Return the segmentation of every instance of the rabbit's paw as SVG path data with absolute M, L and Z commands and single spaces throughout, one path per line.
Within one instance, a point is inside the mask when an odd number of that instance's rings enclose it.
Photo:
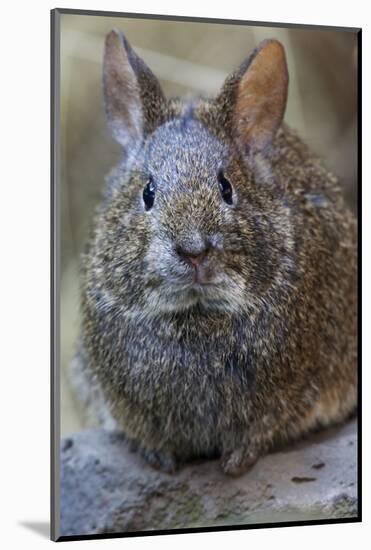
M 141 452 L 142 457 L 146 460 L 146 462 L 154 468 L 162 471 L 168 473 L 173 473 L 177 470 L 177 465 L 175 457 L 171 454 L 167 452 L 159 451 L 155 451 L 144 449 L 142 449 Z
M 247 449 L 245 447 L 241 447 L 229 452 L 227 452 L 221 456 L 221 466 L 223 471 L 227 474 L 233 476 L 238 476 L 243 474 L 257 461 L 258 457 L 258 453 Z

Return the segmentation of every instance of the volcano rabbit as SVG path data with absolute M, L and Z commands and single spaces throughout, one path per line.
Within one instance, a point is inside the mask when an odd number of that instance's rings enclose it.
M 215 99 L 166 99 L 157 79 L 121 33 L 112 30 L 106 38 L 103 77 L 105 105 L 109 127 L 123 150 L 122 161 L 109 173 L 82 268 L 82 332 L 73 366 L 75 379 L 87 408 L 95 412 L 104 426 L 122 430 L 133 446 L 155 467 L 171 472 L 189 459 L 218 456 L 225 473 L 239 476 L 272 447 L 300 437 L 314 429 L 345 420 L 356 408 L 356 222 L 344 204 L 340 185 L 295 133 L 283 123 L 288 87 L 288 71 L 283 47 L 277 40 L 264 40 L 228 79 Z

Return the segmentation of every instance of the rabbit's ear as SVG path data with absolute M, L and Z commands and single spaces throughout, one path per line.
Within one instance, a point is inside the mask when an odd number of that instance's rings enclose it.
M 141 58 L 137 56 L 122 33 L 114 30 L 106 36 L 103 69 L 103 82 L 105 106 L 108 123 L 115 139 L 126 149 L 136 143 L 140 142 L 144 136 L 152 131 L 163 122 L 166 104 L 166 100 L 157 79 Z
M 262 150 L 273 138 L 282 121 L 286 105 L 288 85 L 288 72 L 284 49 L 281 43 L 276 40 L 264 40 L 254 51 L 244 64 L 226 82 L 218 99 L 221 105 L 228 103 L 230 107 L 228 115 L 228 125 L 243 153 Z

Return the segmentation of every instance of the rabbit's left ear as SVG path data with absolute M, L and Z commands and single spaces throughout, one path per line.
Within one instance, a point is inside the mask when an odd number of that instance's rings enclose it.
M 265 40 L 258 46 L 244 64 L 225 83 L 218 100 L 220 105 L 227 104 L 231 107 L 229 114 L 228 125 L 233 137 L 238 143 L 243 153 L 262 150 L 273 138 L 282 121 L 286 106 L 288 86 L 288 72 L 284 49 L 281 43 L 276 40 Z

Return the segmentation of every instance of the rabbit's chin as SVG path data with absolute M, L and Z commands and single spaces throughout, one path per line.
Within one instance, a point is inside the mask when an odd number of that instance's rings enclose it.
M 210 283 L 208 284 L 170 285 L 165 285 L 161 288 L 156 289 L 151 295 L 145 304 L 156 314 L 170 312 L 179 312 L 188 310 L 195 307 L 201 311 L 218 311 L 228 313 L 237 313 L 243 308 L 244 298 L 244 289 L 231 285 Z

